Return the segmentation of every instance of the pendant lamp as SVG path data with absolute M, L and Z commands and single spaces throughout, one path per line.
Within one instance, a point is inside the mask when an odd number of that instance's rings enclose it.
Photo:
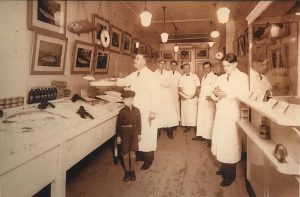
M 220 35 L 219 31 L 215 30 L 216 28 L 215 27 L 215 8 L 216 4 L 212 4 L 214 5 L 214 13 L 213 11 L 214 17 L 214 29 L 213 27 L 214 30 L 212 31 L 210 36 L 213 38 L 216 38 L 220 36 Z
M 173 50 L 176 54 L 179 50 L 179 45 L 178 47 L 177 42 L 173 47 Z M 176 23 L 173 23 L 175 30 L 175 41 L 177 37 L 177 28 L 175 24 Z
M 135 44 L 135 47 L 138 48 L 139 48 L 139 44 L 141 44 L 137 41 Z
M 150 26 L 152 15 L 151 13 L 147 11 L 146 2 L 145 0 L 145 6 L 144 10 L 140 15 L 141 22 L 144 27 L 146 27 Z
M 215 42 L 211 40 L 209 41 L 208 42 L 209 47 L 213 47 L 213 46 Z
M 168 35 L 169 37 L 168 33 L 165 32 L 165 12 L 166 6 L 163 6 L 164 14 L 164 31 L 161 35 L 161 39 L 163 43 L 166 43 L 168 40 Z
M 217 10 L 217 15 L 219 23 L 220 23 L 224 24 L 228 22 L 229 18 L 230 10 L 226 7 L 222 7 Z

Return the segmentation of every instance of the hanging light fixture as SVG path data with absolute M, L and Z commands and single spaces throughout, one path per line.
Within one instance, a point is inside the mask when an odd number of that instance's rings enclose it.
M 152 15 L 151 13 L 147 11 L 146 2 L 145 0 L 145 6 L 144 10 L 140 15 L 141 22 L 144 27 L 146 27 L 150 26 Z
M 135 44 L 135 47 L 138 48 L 139 48 L 139 44 L 141 44 L 137 41 Z
M 165 12 L 166 6 L 163 6 L 164 14 L 164 31 L 161 35 L 161 39 L 163 43 L 166 43 L 168 40 L 168 35 L 169 37 L 168 33 L 165 32 Z
M 216 38 L 220 36 L 220 35 L 219 31 L 215 30 L 216 29 L 215 26 L 215 8 L 216 4 L 212 4 L 214 5 L 214 13 L 213 11 L 214 19 L 214 28 L 212 29 L 214 29 L 211 33 L 211 37 L 214 38 Z
M 220 23 L 224 24 L 228 22 L 229 18 L 230 10 L 226 7 L 222 7 L 217 10 L 217 15 L 219 23 Z
M 173 47 L 174 52 L 177 53 L 179 50 L 179 45 L 178 47 L 177 42 Z M 173 23 L 175 30 L 175 41 L 177 37 L 177 28 L 175 24 L 176 23 Z
M 211 40 L 209 40 L 208 43 L 209 47 L 213 47 L 213 46 L 215 42 Z

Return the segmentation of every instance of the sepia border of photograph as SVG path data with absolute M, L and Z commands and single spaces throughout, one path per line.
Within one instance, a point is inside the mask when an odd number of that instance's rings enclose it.
M 109 65 L 110 55 L 110 51 L 108 50 L 103 50 L 102 48 L 96 47 L 95 56 L 94 60 L 95 58 L 93 69 L 94 74 L 106 74 L 108 73 Z M 108 55 L 107 56 L 107 58 L 105 62 L 105 68 L 97 68 L 98 60 L 98 55 L 99 53 L 104 54 Z
M 129 55 L 131 55 L 131 48 L 132 42 L 132 38 L 131 34 L 130 34 L 127 32 L 123 31 L 122 47 L 122 54 Z M 129 49 L 127 50 L 124 49 L 125 45 L 125 41 L 128 37 L 129 41 Z
M 38 19 L 38 13 L 42 13 L 44 17 L 51 21 L 55 21 L 56 16 L 52 15 L 46 11 L 40 8 L 38 8 L 38 2 L 40 1 L 34 0 L 28 0 L 27 4 L 28 4 L 27 8 L 28 12 L 27 13 L 27 28 L 30 30 L 34 30 L 35 28 L 39 28 L 66 35 L 66 21 L 67 9 L 67 5 L 66 1 L 63 0 L 59 1 L 50 1 L 58 4 L 62 7 L 61 11 L 62 10 L 59 14 L 60 23 L 59 26 L 39 20 Z
M 93 15 L 92 13 L 92 22 L 95 27 L 97 27 L 96 23 L 100 23 L 102 26 L 106 26 L 107 29 L 106 29 L 109 33 L 110 31 L 110 24 L 109 20 L 105 19 L 106 18 L 101 17 L 94 13 Z M 98 31 L 96 30 L 94 30 L 92 36 L 92 43 L 94 43 L 96 45 L 102 46 L 101 39 L 100 37 L 98 40 L 97 35 Z M 99 34 L 101 37 L 101 34 L 102 28 L 100 32 L 99 30 Z
M 113 25 L 111 25 L 110 28 L 111 29 L 110 34 L 111 39 L 110 46 L 110 51 L 117 53 L 121 53 L 122 41 L 123 31 L 119 28 Z M 119 47 L 117 47 L 113 46 L 113 33 L 114 33 L 118 34 L 119 38 L 118 43 L 119 41 Z
M 196 48 L 195 51 L 195 59 L 208 59 L 209 57 L 209 49 L 207 48 Z M 199 53 L 197 53 L 201 51 L 205 51 L 206 53 L 206 55 L 199 55 Z
M 94 62 L 94 59 L 95 47 L 93 44 L 85 42 L 79 40 L 75 40 L 74 44 L 73 53 L 73 57 L 71 69 L 71 74 L 85 74 L 90 73 L 91 70 Z M 89 66 L 86 68 L 81 68 L 77 66 L 76 67 L 78 56 L 78 49 L 80 48 L 84 48 L 82 49 L 90 50 L 92 51 L 90 57 L 89 62 L 88 62 Z M 89 60 L 87 59 L 82 59 L 81 57 L 81 61 L 87 61 Z
M 62 75 L 64 74 L 67 45 L 68 39 L 64 36 L 62 34 L 56 33 L 38 28 L 35 28 L 34 35 L 32 51 L 31 66 L 31 70 L 30 75 Z M 56 44 L 61 45 L 61 53 L 57 55 L 52 55 L 54 54 L 48 55 L 44 55 L 45 60 L 44 61 L 46 65 L 42 66 L 38 66 L 41 57 L 41 42 L 44 41 L 44 44 L 49 45 L 42 48 L 49 49 L 49 46 L 52 44 Z M 51 64 L 55 63 L 55 59 L 60 61 L 59 67 L 51 65 Z

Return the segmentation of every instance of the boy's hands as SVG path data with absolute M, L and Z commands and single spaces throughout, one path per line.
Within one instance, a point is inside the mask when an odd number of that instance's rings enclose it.
M 117 144 L 121 144 L 122 141 L 121 137 L 117 137 Z

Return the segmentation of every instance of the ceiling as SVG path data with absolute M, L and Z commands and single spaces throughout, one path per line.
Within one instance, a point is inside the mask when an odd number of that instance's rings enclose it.
M 217 9 L 223 6 L 225 6 L 231 10 L 230 18 L 235 20 L 239 20 L 246 17 L 255 6 L 257 3 L 257 1 L 226 1 L 222 2 L 218 1 L 147 1 L 145 4 L 145 1 L 123 1 L 124 5 L 126 6 L 133 12 L 138 16 L 144 9 L 146 4 L 147 9 L 152 15 L 152 19 L 150 27 L 147 27 L 147 31 L 150 31 L 152 35 L 159 39 L 160 39 L 160 34 L 164 31 L 163 14 L 163 6 L 166 6 L 166 21 L 165 28 L 166 32 L 170 34 L 172 39 L 172 34 L 175 35 L 175 25 L 177 29 L 177 37 L 184 36 L 192 34 L 197 37 L 201 38 L 203 42 L 207 41 L 210 37 L 210 33 L 215 25 L 216 29 L 222 33 L 220 34 L 225 33 L 225 24 L 220 24 L 217 19 L 216 12 Z M 213 22 L 215 17 L 215 23 Z

